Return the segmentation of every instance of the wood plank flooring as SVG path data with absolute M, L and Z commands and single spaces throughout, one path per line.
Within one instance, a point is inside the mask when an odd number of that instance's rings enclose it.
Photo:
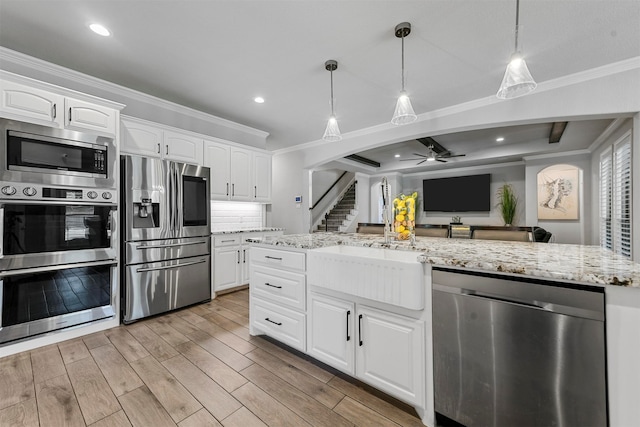
M 217 426 L 232 427 L 273 426 L 307 426 L 322 427 L 361 426 L 423 426 L 411 408 L 263 337 L 250 337 L 248 329 L 248 289 L 219 296 L 211 302 L 161 316 L 0 359 L 0 426 L 42 426 L 149 427 L 177 426 L 184 427 Z

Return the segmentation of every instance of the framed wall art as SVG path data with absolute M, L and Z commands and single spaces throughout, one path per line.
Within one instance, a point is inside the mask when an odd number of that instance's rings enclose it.
M 541 170 L 537 175 L 537 200 L 538 220 L 579 220 L 580 169 L 576 167 L 569 165 L 554 165 Z

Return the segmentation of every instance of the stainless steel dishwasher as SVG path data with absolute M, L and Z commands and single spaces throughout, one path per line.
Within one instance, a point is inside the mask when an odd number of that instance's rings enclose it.
M 519 426 L 607 426 L 604 289 L 598 287 L 574 286 L 559 283 L 554 285 L 534 280 L 506 280 L 504 276 L 479 273 L 463 273 L 456 270 L 433 268 L 433 319 L 435 406 L 436 412 L 466 426 Z

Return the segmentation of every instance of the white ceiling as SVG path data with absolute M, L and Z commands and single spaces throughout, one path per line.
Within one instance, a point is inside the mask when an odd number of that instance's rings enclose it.
M 0 45 L 50 62 L 268 132 L 267 148 L 274 150 L 320 139 L 329 115 L 329 74 L 324 68 L 324 61 L 334 58 L 340 64 L 334 74 L 336 114 L 343 134 L 390 121 L 400 87 L 400 40 L 394 36 L 394 25 L 408 20 L 414 28 L 405 41 L 406 87 L 418 114 L 489 96 L 496 92 L 514 43 L 515 0 L 328 1 L 160 0 L 0 0 Z M 640 0 L 522 0 L 520 5 L 521 41 L 526 60 L 536 81 L 542 82 L 640 55 Z M 482 147 L 466 144 L 464 134 L 461 141 L 435 138 L 453 152 L 467 152 L 466 162 Z M 101 22 L 113 32 L 112 37 L 102 38 L 87 30 L 89 22 Z M 252 102 L 257 94 L 267 99 L 263 105 Z M 591 128 L 601 129 L 607 124 L 600 122 Z

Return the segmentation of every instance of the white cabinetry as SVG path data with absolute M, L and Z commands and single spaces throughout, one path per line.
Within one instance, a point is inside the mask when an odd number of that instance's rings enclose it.
M 250 331 L 252 335 L 264 334 L 272 337 L 300 351 L 306 350 L 306 253 L 302 251 L 275 249 L 259 246 L 252 246 L 251 250 L 250 283 Z
M 200 156 L 202 151 L 202 139 L 164 127 L 160 125 L 144 121 L 137 119 L 127 118 L 122 120 L 121 152 L 136 155 L 167 159 L 182 162 L 194 164 L 201 164 Z
M 271 199 L 272 183 L 272 156 L 269 154 L 254 152 L 252 158 L 253 181 L 254 185 L 253 190 L 253 200 L 259 202 L 269 202 Z
M 0 81 L 0 89 L 2 98 L 0 104 L 0 109 L 5 116 L 12 118 L 30 121 L 61 128 L 97 131 L 110 134 L 116 134 L 118 115 L 115 109 L 106 106 L 69 97 L 47 90 L 4 79 Z
M 271 198 L 271 155 L 269 154 L 238 147 L 222 142 L 204 140 L 204 165 L 211 168 L 211 200 L 223 200 L 269 202 Z
M 283 231 L 269 231 L 267 232 L 242 232 L 230 234 L 223 234 L 214 236 L 213 243 L 214 248 L 213 253 L 214 259 L 212 263 L 213 293 L 226 290 L 248 284 L 250 280 L 250 270 L 251 244 L 246 241 L 248 239 L 260 238 L 266 235 L 281 235 Z
M 308 350 L 309 355 L 411 404 L 420 405 L 424 398 L 425 377 L 424 334 L 424 321 L 384 311 L 353 302 L 311 292 L 309 297 Z
M 235 287 L 241 283 L 242 267 L 241 239 L 239 234 L 224 234 L 214 236 L 213 241 L 214 248 L 213 252 L 214 260 L 212 264 L 214 270 L 212 276 L 214 281 L 213 286 L 213 293 L 217 292 Z

